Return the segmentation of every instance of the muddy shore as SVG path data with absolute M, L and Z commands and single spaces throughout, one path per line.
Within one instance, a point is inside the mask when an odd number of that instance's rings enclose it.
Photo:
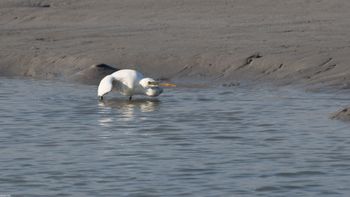
M 108 71 L 91 66 L 103 63 L 119 68 L 135 68 L 152 77 L 172 80 L 187 79 L 201 79 L 211 83 L 235 83 L 242 80 L 258 83 L 263 81 L 278 85 L 299 85 L 307 89 L 317 90 L 324 88 L 346 91 L 350 86 L 350 27 L 349 23 L 350 13 L 350 2 L 345 0 L 319 0 L 315 1 L 301 0 L 290 1 L 276 0 L 247 1 L 243 0 L 123 0 L 118 1 L 110 0 L 1 0 L 0 5 L 0 75 L 26 76 L 43 79 L 71 80 L 94 84 Z

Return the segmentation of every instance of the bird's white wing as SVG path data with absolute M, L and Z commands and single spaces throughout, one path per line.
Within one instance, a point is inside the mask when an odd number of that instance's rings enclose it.
M 107 76 L 103 78 L 100 82 L 100 83 L 98 87 L 98 96 L 101 97 L 108 93 L 112 90 L 113 86 L 113 77 L 111 75 L 107 75 Z

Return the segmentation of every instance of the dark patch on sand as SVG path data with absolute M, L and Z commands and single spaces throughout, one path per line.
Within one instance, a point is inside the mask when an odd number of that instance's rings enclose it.
M 262 58 L 263 56 L 259 54 L 261 53 L 256 53 L 246 58 L 244 63 L 240 66 L 235 69 L 238 70 L 243 68 L 249 65 L 253 62 L 254 59 Z
M 240 86 L 240 82 L 231 82 L 229 83 L 223 83 L 222 86 L 225 87 L 233 87 Z
M 283 63 L 281 64 L 280 65 L 276 67 L 271 70 L 272 69 L 269 69 L 262 71 L 262 73 L 268 75 L 278 71 L 279 70 L 283 68 L 284 64 Z
M 334 119 L 345 121 L 350 121 L 350 107 L 347 107 L 343 109 L 336 112 L 331 115 L 331 118 Z
M 88 84 L 94 85 L 99 83 L 102 78 L 116 71 L 121 70 L 110 65 L 101 63 L 103 64 L 99 64 L 93 65 L 88 68 L 78 72 L 79 73 L 75 73 L 72 77 L 72 79 L 78 82 Z

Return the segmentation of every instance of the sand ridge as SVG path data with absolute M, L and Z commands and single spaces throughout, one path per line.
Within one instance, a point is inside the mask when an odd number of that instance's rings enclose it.
M 210 83 L 218 81 L 233 81 L 248 80 L 258 83 L 265 81 L 283 85 L 294 84 L 315 88 L 329 87 L 339 89 L 349 89 L 350 70 L 348 67 L 350 47 L 349 34 L 350 2 L 345 0 L 319 0 L 315 1 L 301 0 L 290 1 L 276 0 L 247 1 L 243 0 L 122 0 L 118 1 L 110 0 L 1 0 L 0 5 L 0 75 L 16 75 L 50 79 L 76 80 L 77 73 L 90 73 L 91 65 L 103 63 L 121 68 L 136 68 L 149 76 L 157 78 L 177 79 L 182 78 L 205 79 Z M 85 79 L 80 76 L 79 80 L 86 82 L 93 77 L 87 75 Z

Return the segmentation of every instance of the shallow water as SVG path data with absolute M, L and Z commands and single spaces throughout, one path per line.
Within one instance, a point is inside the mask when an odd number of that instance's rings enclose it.
M 328 119 L 329 113 L 348 103 L 349 94 L 336 94 L 304 93 L 283 88 L 275 89 L 247 88 L 237 87 L 233 88 L 169 89 L 157 99 L 136 98 L 131 103 L 116 94 L 107 96 L 106 102 L 98 102 L 96 98 L 96 87 L 63 83 L 59 82 L 0 78 L 0 195 L 23 196 L 190 196 L 350 196 L 350 132 L 348 124 Z

